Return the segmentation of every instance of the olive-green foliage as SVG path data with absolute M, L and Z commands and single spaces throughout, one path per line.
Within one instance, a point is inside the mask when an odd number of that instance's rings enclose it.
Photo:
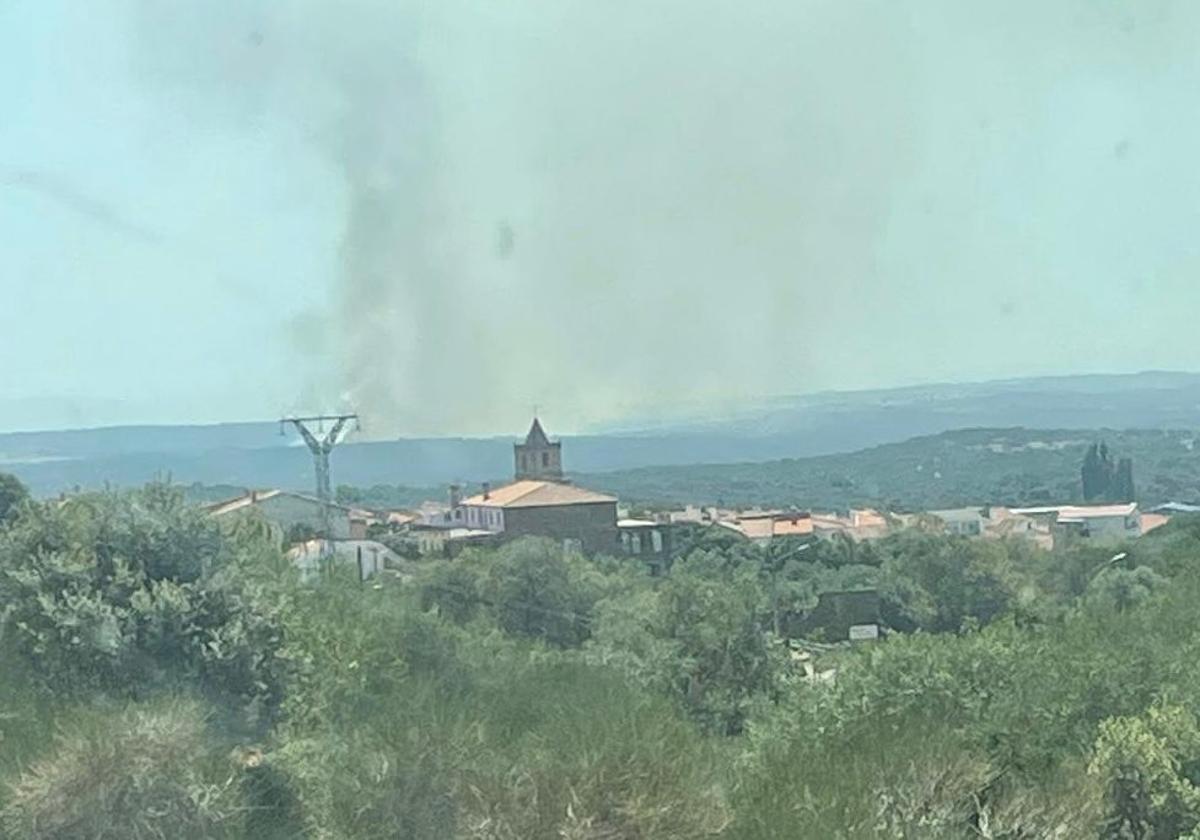
M 282 653 L 293 666 L 283 709 L 283 726 L 288 735 L 352 723 L 390 707 L 414 670 L 437 668 L 449 686 L 456 671 L 455 637 L 442 631 L 442 623 L 432 616 L 423 614 L 398 585 L 362 585 L 352 572 L 329 574 L 316 585 L 298 590 L 283 621 L 287 643 Z
M 854 729 L 766 743 L 756 756 L 756 762 L 742 771 L 734 800 L 738 817 L 733 834 L 741 840 L 760 840 L 791 836 L 847 840 L 897 838 L 957 840 L 972 838 L 1059 838 L 1063 840 L 1096 839 L 1099 790 L 1081 771 L 1043 785 L 1021 787 L 1008 782 L 1000 767 L 927 711 L 915 710 L 901 715 L 872 717 Z
M 491 560 L 481 583 L 481 594 L 493 611 L 496 622 L 505 632 L 544 640 L 553 645 L 564 646 L 578 645 L 588 634 L 587 624 L 590 610 L 600 592 L 585 560 L 565 551 L 553 541 L 528 539 L 511 543 L 499 549 Z
M 261 821 L 271 837 L 310 836 L 324 838 L 443 838 L 454 837 L 459 805 L 454 795 L 452 767 L 461 761 L 461 748 L 440 731 L 435 719 L 436 697 L 411 706 L 415 694 L 405 691 L 394 698 L 394 710 L 400 714 L 386 725 L 376 718 L 335 734 L 323 732 L 296 736 L 283 742 L 267 759 L 266 767 L 275 773 L 297 804 L 285 814 L 274 813 Z
M 1020 506 L 1084 501 L 1078 468 L 1095 436 L 1102 435 L 1115 450 L 1137 462 L 1137 500 L 1146 507 L 1163 502 L 1191 500 L 1200 481 L 1200 447 L 1194 447 L 1195 430 L 1099 430 L 1082 433 L 1076 429 L 985 428 L 956 430 L 846 453 L 760 462 L 644 467 L 580 476 L 581 483 L 642 503 L 680 504 L 685 502 L 737 506 L 772 506 L 799 505 L 821 511 L 871 506 L 901 511 L 920 511 L 983 504 Z
M 676 716 L 670 703 L 631 688 L 616 674 L 604 669 L 566 663 L 520 667 L 499 677 L 482 699 L 490 700 L 488 711 L 480 710 L 485 732 L 500 723 L 493 749 L 480 755 L 480 764 L 465 776 L 469 783 L 459 836 L 494 838 L 498 840 L 550 840 L 560 838 L 632 838 L 678 840 L 716 836 L 728 824 L 729 814 L 713 768 L 712 750 L 690 726 Z
M 35 690 L 32 685 L 33 676 L 28 664 L 0 640 L 0 810 L 3 806 L 11 790 L 2 782 L 14 777 L 47 749 L 52 741 L 55 721 L 63 705 Z
M 676 716 L 669 701 L 642 692 L 611 671 L 573 662 L 553 649 L 473 628 L 463 629 L 418 611 L 402 589 L 364 587 L 334 576 L 298 597 L 289 626 L 289 657 L 307 657 L 297 670 L 277 745 L 265 759 L 295 791 L 304 824 L 313 836 L 335 838 L 425 838 L 698 837 L 715 834 L 727 820 L 709 750 L 700 735 Z
M 1200 525 L 1182 519 L 1131 545 L 1094 547 L 1082 542 L 1048 554 L 1021 543 L 950 538 L 917 530 L 873 543 L 778 543 L 765 549 L 719 535 L 696 535 L 668 573 L 655 579 L 633 561 L 578 557 L 549 542 L 525 540 L 447 560 L 424 560 L 413 584 L 390 578 L 365 583 L 336 569 L 304 585 L 286 568 L 263 523 L 237 517 L 220 526 L 179 504 L 172 491 L 153 486 L 137 494 L 88 496 L 61 504 L 26 503 L 0 534 L 0 822 L 12 837 L 484 838 L 499 840 L 746 838 L 990 838 L 1008 840 L 1197 837 L 1199 779 Z M 793 661 L 777 636 L 825 590 L 878 587 L 888 622 L 904 632 L 867 646 L 818 648 L 816 666 L 835 678 L 814 680 Z M 258 728 L 233 727 L 247 707 L 262 709 Z M 117 834 L 98 834 L 104 815 Z
M 117 708 L 100 707 L 75 712 L 66 719 L 47 754 L 31 764 L 14 783 L 8 801 L 0 815 L 0 830 L 16 840 L 116 840 L 195 840 L 236 836 L 243 807 L 239 789 L 220 757 L 212 755 L 202 708 L 193 701 L 170 698 L 147 704 Z
M 1145 566 L 1139 566 L 1133 569 L 1113 568 L 1105 569 L 1092 580 L 1084 596 L 1091 603 L 1117 611 L 1124 611 L 1150 598 L 1157 593 L 1162 592 L 1168 584 L 1167 579 Z
M 1163 714 L 1145 712 L 1164 696 L 1195 713 L 1200 681 L 1193 664 L 1200 655 L 1200 619 L 1194 606 L 1200 593 L 1200 569 L 1177 576 L 1169 590 L 1120 610 L 1109 600 L 1089 597 L 1049 621 L 1030 623 L 1011 617 L 966 634 L 900 636 L 840 658 L 836 682 L 820 689 L 800 684 L 751 728 L 761 769 L 744 778 L 738 817 L 771 826 L 752 836 L 774 836 L 798 802 L 784 780 L 788 767 L 839 768 L 852 775 L 857 748 L 875 757 L 920 752 L 926 744 L 951 739 L 939 757 L 915 760 L 928 771 L 964 752 L 981 770 L 972 797 L 981 800 L 970 820 L 980 821 L 984 804 L 995 837 L 1158 837 L 1152 833 L 1111 833 L 1099 824 L 1107 811 L 1110 826 L 1163 823 L 1171 831 L 1183 824 L 1189 801 L 1171 779 L 1195 782 L 1200 750 L 1189 716 L 1175 714 L 1169 727 L 1155 724 Z M 815 798 L 820 803 L 847 801 L 846 811 L 868 811 L 881 800 L 866 788 L 851 785 Z M 996 827 L 1027 822 L 1037 816 L 1039 829 L 1005 834 Z M 1138 762 L 1146 766 L 1131 792 L 1113 780 L 1127 779 Z M 1074 810 L 1077 814 L 1061 832 L 1045 827 Z M 898 836 L 894 833 L 862 826 L 860 836 Z M 849 818 L 833 814 L 827 826 L 850 825 Z M 974 836 L 959 822 L 948 836 Z M 1163 765 L 1179 767 L 1177 775 L 1154 775 Z M 924 731 L 915 747 L 908 738 L 914 730 Z M 1175 733 L 1174 740 L 1162 740 L 1167 729 Z
M 604 601 L 593 625 L 595 639 L 589 650 L 590 660 L 618 666 L 637 682 L 677 699 L 688 714 L 709 730 L 731 735 L 740 731 L 753 705 L 772 691 L 781 663 L 768 635 L 756 568 L 729 566 L 720 552 L 700 551 L 673 565 L 670 574 L 653 589 L 642 592 L 635 600 L 625 596 Z
M 204 689 L 255 712 L 269 712 L 281 699 L 284 664 L 276 656 L 280 643 L 276 600 L 253 575 L 240 574 L 238 565 L 270 560 L 272 554 L 262 543 L 239 543 L 197 510 L 185 504 L 179 491 L 153 484 L 136 493 L 95 495 L 25 506 L 19 516 L 0 533 L 0 591 L 5 607 L 0 616 L 0 633 L 11 651 L 30 664 L 32 678 L 55 697 L 85 696 L 94 690 L 135 697 L 188 676 L 200 679 Z
M 541 640 L 558 647 L 578 646 L 589 636 L 592 607 L 612 589 L 628 585 L 621 573 L 605 575 L 597 565 L 572 552 L 566 552 L 556 541 L 524 537 L 492 551 L 467 551 L 456 559 L 432 565 L 421 578 L 418 587 L 423 605 L 437 608 L 442 615 L 460 623 L 483 613 L 501 629 L 509 634 Z
M 895 608 L 891 615 L 893 623 L 905 629 L 923 629 L 936 632 L 957 631 L 968 621 L 986 623 L 1034 597 L 1035 587 L 1031 574 L 1035 549 L 1022 542 L 943 537 L 915 532 L 902 532 L 885 541 L 879 550 L 885 554 L 882 578 L 885 582 L 885 593 Z
M 1155 704 L 1145 714 L 1134 717 L 1113 717 L 1102 722 L 1089 771 L 1103 782 L 1106 795 L 1105 832 L 1107 836 L 1135 840 L 1172 840 L 1196 830 L 1200 823 L 1200 729 L 1195 714 L 1181 707 Z
M 27 488 L 13 475 L 6 473 L 0 473 L 0 523 L 9 521 L 17 512 L 19 508 L 30 497 Z

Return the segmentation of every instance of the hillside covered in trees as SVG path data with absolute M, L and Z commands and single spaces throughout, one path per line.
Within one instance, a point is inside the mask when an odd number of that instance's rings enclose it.
M 408 580 L 387 576 L 364 584 L 335 570 L 302 584 L 253 516 L 218 525 L 171 488 L 153 485 L 140 491 L 41 503 L 9 493 L 0 535 L 0 837 L 24 840 L 127 838 L 463 838 L 505 840 L 726 838 L 1170 838 L 1200 834 L 1200 679 L 1194 666 L 1200 634 L 1200 522 L 1182 517 L 1129 546 L 1065 545 L 1051 554 L 1022 543 L 954 538 L 910 530 L 867 545 L 835 540 L 798 553 L 698 535 L 667 574 L 656 579 L 628 560 L 580 557 L 536 539 L 419 563 Z M 824 644 L 819 628 L 789 639 L 790 618 L 810 611 L 819 592 L 863 588 L 878 590 L 888 639 L 855 647 Z
M 1039 430 L 1015 429 L 965 429 L 844 454 L 753 463 L 656 467 L 580 476 L 581 484 L 618 493 L 622 498 L 648 503 L 675 503 L 796 505 L 815 509 L 873 505 L 899 510 L 920 510 L 972 504 L 1029 505 L 1085 501 L 1080 468 L 1091 446 L 1103 440 L 1115 458 L 1130 458 L 1137 500 L 1144 505 L 1200 499 L 1200 455 L 1196 432 L 1151 430 Z
M 845 453 L 963 428 L 1098 429 L 1186 429 L 1200 427 L 1200 374 L 1146 372 L 1126 375 L 1052 377 L 813 394 L 736 402 L 719 408 L 698 405 L 676 417 L 682 406 L 663 407 L 669 412 L 565 437 L 568 469 L 579 474 L 689 464 L 737 464 Z M 0 433 L 0 468 L 17 474 L 36 496 L 49 496 L 72 488 L 131 487 L 169 475 L 183 484 L 254 486 L 305 490 L 311 486 L 311 459 L 294 435 L 281 436 L 276 422 L 187 426 L 145 426 Z M 368 424 L 362 434 L 352 434 L 337 452 L 337 481 L 359 487 L 390 484 L 411 487 L 441 487 L 450 482 L 478 483 L 510 474 L 513 437 L 447 437 L 386 439 Z M 11 425 L 20 412 L 3 414 Z M 514 432 L 522 429 L 527 418 L 520 417 Z M 557 433 L 552 416 L 547 430 Z
M 874 505 L 898 511 L 915 511 L 975 504 L 1030 505 L 1135 500 L 1147 506 L 1169 501 L 1200 501 L 1200 451 L 1196 450 L 1196 433 L 1178 430 L 1037 430 L 1017 428 L 961 430 L 843 454 L 760 462 L 651 467 L 573 476 L 582 485 L 611 492 L 637 507 L 701 504 L 796 506 L 822 510 Z M 344 484 L 338 487 L 338 501 L 375 509 L 403 508 L 446 496 L 444 487 L 414 487 L 385 484 L 357 487 Z M 199 485 L 194 489 L 197 499 L 211 494 Z M 1111 460 L 1100 458 L 1101 444 Z

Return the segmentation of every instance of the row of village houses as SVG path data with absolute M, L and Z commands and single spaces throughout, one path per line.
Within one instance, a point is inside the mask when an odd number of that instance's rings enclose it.
M 592 554 L 627 555 L 643 558 L 656 572 L 670 561 L 675 530 L 685 527 L 712 527 L 737 538 L 763 545 L 778 540 L 808 540 L 839 535 L 857 541 L 878 539 L 898 529 L 915 527 L 980 538 L 1023 538 L 1049 549 L 1062 538 L 1121 539 L 1136 537 L 1164 524 L 1172 513 L 1193 510 L 1185 505 L 1169 505 L 1143 513 L 1135 503 L 1087 506 L 1070 505 L 1016 508 L 996 506 L 935 510 L 919 514 L 897 514 L 866 509 L 824 513 L 807 511 L 739 510 L 693 506 L 634 519 L 618 507 L 618 498 L 576 486 L 563 476 L 561 443 L 550 441 L 536 418 L 523 443 L 514 444 L 514 482 L 498 487 L 482 485 L 478 493 L 466 497 L 453 485 L 445 502 L 429 502 L 414 511 L 377 512 L 334 504 L 331 533 L 290 546 L 291 555 L 302 568 L 315 568 L 320 557 L 329 553 L 356 561 L 365 576 L 399 563 L 399 556 L 371 536 L 381 530 L 403 533 L 422 554 L 452 554 L 464 546 L 492 543 L 525 535 L 548 537 L 562 542 L 565 548 Z M 281 542 L 297 528 L 315 531 L 321 522 L 321 503 L 311 496 L 282 490 L 255 491 L 209 506 L 210 515 L 223 517 L 254 509 L 277 528 Z

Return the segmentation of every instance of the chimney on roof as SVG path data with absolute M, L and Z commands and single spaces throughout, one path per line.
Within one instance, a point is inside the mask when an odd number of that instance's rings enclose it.
M 454 509 L 458 508 L 461 504 L 461 486 L 458 484 L 449 484 L 449 503 L 451 508 Z
M 257 490 L 251 489 L 249 492 L 249 496 L 251 504 L 256 503 L 258 496 Z
M 488 500 L 490 497 L 490 483 L 486 481 L 482 483 L 482 496 L 484 500 Z

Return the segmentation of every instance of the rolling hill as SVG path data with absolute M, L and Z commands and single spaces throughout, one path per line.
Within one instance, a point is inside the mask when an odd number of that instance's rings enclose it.
M 623 499 L 651 504 L 686 502 L 735 506 L 757 504 L 822 509 L 875 505 L 902 511 L 976 504 L 1036 505 L 1040 503 L 1081 501 L 1079 469 L 1086 448 L 1094 441 L 1105 440 L 1115 456 L 1132 456 L 1138 498 L 1143 504 L 1200 499 L 1200 453 L 1194 432 L 1159 430 L 1040 430 L 1011 428 L 958 430 L 869 448 L 850 453 L 752 463 L 655 467 L 579 476 L 580 483 L 619 494 Z
M 678 474 L 702 482 L 715 475 L 730 481 L 723 495 L 805 491 L 808 485 L 792 477 L 795 460 L 832 455 L 877 447 L 963 428 L 1127 429 L 1200 429 L 1200 374 L 1146 373 L 1118 376 L 1075 376 L 817 394 L 755 401 L 726 409 L 720 417 L 650 417 L 564 440 L 567 470 L 580 476 L 619 471 L 611 478 L 650 498 L 679 494 Z M 277 422 L 195 426 L 120 427 L 0 434 L 0 469 L 15 473 L 38 494 L 51 494 L 74 487 L 129 486 L 170 474 L 176 482 L 307 489 L 312 484 L 311 460 L 294 436 L 280 437 Z M 364 486 L 383 484 L 424 487 L 504 478 L 511 473 L 511 437 L 443 438 L 348 441 L 333 454 L 334 483 Z M 892 493 L 909 485 L 861 477 L 847 490 L 846 499 Z M 950 482 L 941 480 L 922 493 L 946 495 Z M 714 498 L 718 487 L 710 482 L 702 492 Z M 819 459 L 803 469 L 825 469 Z M 906 476 L 923 487 L 923 476 Z M 687 492 L 701 493 L 702 484 Z

